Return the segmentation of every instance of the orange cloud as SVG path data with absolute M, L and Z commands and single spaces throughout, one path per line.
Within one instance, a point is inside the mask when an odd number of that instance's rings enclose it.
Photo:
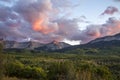
M 54 32 L 54 28 L 53 30 L 46 22 L 46 19 L 45 18 L 41 18 L 37 20 L 33 23 L 33 30 L 36 31 L 40 32 L 44 34 L 48 34 L 49 33 Z
M 33 24 L 33 30 L 37 31 L 41 31 L 45 28 L 42 26 L 43 20 L 41 18 L 40 20 L 36 20 Z

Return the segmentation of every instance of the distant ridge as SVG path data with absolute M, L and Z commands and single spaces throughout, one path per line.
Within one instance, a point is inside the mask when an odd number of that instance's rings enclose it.
M 43 50 L 41 51 L 53 51 L 65 48 L 70 46 L 72 45 L 66 44 L 68 43 L 54 41 L 50 43 L 46 44 L 41 43 L 33 41 L 23 42 L 19 42 L 6 40 L 5 42 L 4 40 L 2 41 L 4 45 L 4 49 L 12 50 L 17 49 L 24 49 L 33 50 L 37 51 L 35 50 L 39 51 Z

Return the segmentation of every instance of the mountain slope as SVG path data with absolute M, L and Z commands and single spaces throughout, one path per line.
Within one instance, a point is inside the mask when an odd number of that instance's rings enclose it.
M 120 47 L 120 33 L 112 36 L 108 36 L 100 38 L 98 38 L 86 44 L 80 46 L 84 47 L 88 47 L 101 48 L 114 47 Z

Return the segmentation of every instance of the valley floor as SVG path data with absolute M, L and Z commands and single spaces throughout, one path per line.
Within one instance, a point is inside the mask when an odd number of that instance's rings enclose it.
M 45 52 L 35 53 L 25 52 L 19 53 L 12 52 L 10 53 L 5 53 L 6 59 L 4 62 L 5 64 L 5 76 L 9 76 L 3 79 L 4 80 L 27 80 L 25 79 L 30 80 L 120 80 L 120 55 L 118 54 L 103 54 L 84 54 L 80 53 L 76 54 L 70 53 L 51 53 Z M 14 78 L 9 78 L 9 77 L 13 77 Z

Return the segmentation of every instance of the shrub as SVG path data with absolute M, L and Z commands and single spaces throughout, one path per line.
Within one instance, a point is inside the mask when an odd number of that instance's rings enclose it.
M 48 79 L 51 80 L 74 80 L 75 76 L 75 72 L 74 67 L 72 63 L 64 62 L 57 62 L 59 63 L 55 63 L 51 64 L 48 70 L 49 70 L 48 75 Z
M 5 74 L 11 77 L 20 77 L 22 71 L 24 67 L 25 66 L 21 63 L 17 61 L 15 62 L 11 62 L 7 63 L 5 67 L 6 67 L 6 73 Z
M 83 62 L 85 63 L 80 63 L 78 67 L 77 65 L 77 73 L 76 74 L 77 80 L 112 80 L 112 77 L 110 72 L 108 68 L 104 66 L 102 66 L 92 63 L 88 62 L 90 63 L 85 62 L 87 63 Z
M 11 62 L 6 65 L 6 76 L 13 77 L 24 78 L 31 79 L 42 80 L 46 80 L 46 76 L 47 76 L 46 72 L 40 67 L 34 67 L 26 66 L 23 64 L 17 61 L 15 62 Z

